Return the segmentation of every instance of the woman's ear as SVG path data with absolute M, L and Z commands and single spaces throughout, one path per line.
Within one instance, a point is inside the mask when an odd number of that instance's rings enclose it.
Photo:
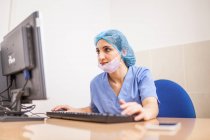
M 127 54 L 127 50 L 123 49 L 122 52 L 121 50 L 122 56 L 126 56 Z

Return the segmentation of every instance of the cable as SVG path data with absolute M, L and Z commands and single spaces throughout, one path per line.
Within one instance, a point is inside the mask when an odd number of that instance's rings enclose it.
M 0 92 L 0 94 L 5 93 L 4 92 L 9 90 L 10 87 L 11 89 L 12 84 L 14 79 L 11 79 L 10 85 L 4 90 Z M 1 95 L 0 95 L 0 96 L 1 96 Z
M 20 92 L 24 92 L 26 86 L 31 76 L 30 75 L 30 71 L 26 69 L 23 71 L 24 79 L 26 80 L 25 83 L 22 88 Z M 11 103 L 10 108 L 16 103 L 17 103 L 17 99 L 18 101 L 17 97 L 12 104 Z M 21 98 L 21 97 L 20 96 L 20 98 Z
M 40 116 L 40 115 L 45 115 L 44 117 L 46 118 L 50 118 L 46 115 L 46 113 L 32 113 L 32 112 L 28 112 L 31 113 L 32 115 L 29 116 L 37 116 L 37 117 L 42 117 L 42 116 Z M 39 115 L 39 114 L 41 114 Z
M 22 89 L 24 91 L 25 88 L 28 82 L 31 77 L 30 75 L 30 71 L 26 69 L 23 71 L 24 77 L 24 78 L 26 81 Z
M 21 105 L 21 109 L 24 109 L 24 111 L 20 111 L 24 113 L 30 112 L 37 106 L 35 105 L 27 106 Z
M 23 71 L 24 77 L 25 80 L 29 80 L 31 77 L 30 71 L 26 69 Z
M 6 111 L 12 111 L 7 107 L 3 107 L 5 106 L 0 105 L 0 108 Z
M 21 112 L 25 113 L 29 113 L 33 114 L 29 116 L 34 116 L 41 117 L 43 116 L 39 116 L 41 115 L 45 115 L 46 119 L 48 116 L 47 117 L 46 113 L 37 113 L 30 112 L 37 106 L 33 104 L 34 105 L 27 106 L 23 105 L 22 104 L 21 109 L 25 109 L 25 111 L 21 111 Z M 39 115 L 37 114 L 41 114 Z
M 29 80 L 26 80 L 26 81 L 22 89 L 23 92 Z

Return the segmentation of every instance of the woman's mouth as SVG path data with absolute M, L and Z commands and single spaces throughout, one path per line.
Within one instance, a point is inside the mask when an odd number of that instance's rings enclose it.
M 99 64 L 103 65 L 109 62 L 102 62 Z

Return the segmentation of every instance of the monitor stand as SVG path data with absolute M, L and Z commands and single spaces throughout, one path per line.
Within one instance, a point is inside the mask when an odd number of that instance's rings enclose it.
M 13 89 L 15 90 L 11 90 L 12 97 L 11 98 L 10 108 L 7 109 L 9 110 L 3 110 L 5 111 L 1 110 L 0 113 L 0 122 L 8 122 L 25 121 L 42 121 L 47 117 L 33 116 L 29 116 L 25 114 L 24 113 L 26 112 L 21 112 L 21 97 L 26 94 L 25 93 L 22 89 Z
M 21 98 L 24 92 L 22 89 L 13 89 L 15 90 L 11 90 L 11 96 L 12 94 L 11 102 L 11 106 L 10 104 L 11 110 L 19 112 L 21 112 Z

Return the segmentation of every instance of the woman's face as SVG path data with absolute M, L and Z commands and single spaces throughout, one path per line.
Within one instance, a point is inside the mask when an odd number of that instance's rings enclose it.
M 98 62 L 102 65 L 103 65 L 111 61 L 118 56 L 120 56 L 117 50 L 113 47 L 111 47 L 113 46 L 104 40 L 102 39 L 100 40 L 99 40 L 97 44 L 96 51 L 98 55 Z M 120 57 L 119 58 L 120 60 Z

